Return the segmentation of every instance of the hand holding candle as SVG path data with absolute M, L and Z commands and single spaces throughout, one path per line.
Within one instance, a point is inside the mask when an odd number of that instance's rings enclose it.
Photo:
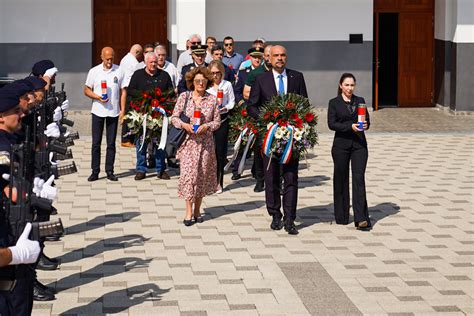
M 194 111 L 193 118 L 193 129 L 196 134 L 201 124 L 201 110 L 198 106 Z
M 360 104 L 359 104 L 357 109 L 358 119 L 358 127 L 360 130 L 364 130 L 364 123 L 366 120 L 366 105 L 362 103 Z

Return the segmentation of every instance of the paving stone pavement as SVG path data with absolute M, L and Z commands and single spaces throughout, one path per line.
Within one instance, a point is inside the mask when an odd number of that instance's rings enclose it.
M 474 314 L 473 164 L 474 144 L 472 129 L 449 129 L 443 133 L 386 133 L 368 132 L 369 160 L 366 177 L 369 210 L 374 226 L 371 232 L 356 231 L 353 225 L 340 226 L 333 223 L 331 133 L 321 133 L 318 146 L 300 166 L 299 195 L 297 224 L 300 231 L 299 236 L 289 236 L 283 231 L 269 230 L 270 220 L 266 213 L 263 193 L 253 193 L 253 183 L 247 168 L 242 179 L 233 183 L 228 173 L 225 178 L 226 189 L 223 194 L 204 198 L 205 222 L 189 227 L 183 226 L 184 201 L 177 198 L 177 173 L 173 170 L 171 181 L 160 180 L 151 172 L 144 181 L 134 181 L 134 149 L 120 147 L 116 161 L 116 173 L 121 177 L 117 183 L 103 179 L 90 184 L 86 179 L 90 171 L 90 138 L 84 136 L 72 149 L 80 172 L 57 180 L 60 193 L 56 205 L 67 231 L 61 241 L 47 243 L 46 254 L 61 259 L 60 271 L 39 271 L 39 280 L 59 290 L 55 302 L 34 303 L 34 315 L 118 314 L 129 315 L 308 315 L 312 314 L 379 315 L 457 315 Z M 391 124 L 404 121 L 397 117 Z

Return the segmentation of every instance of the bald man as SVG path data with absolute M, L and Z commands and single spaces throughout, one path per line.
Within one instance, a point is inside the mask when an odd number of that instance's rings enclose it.
M 114 50 L 110 47 L 104 47 L 101 52 L 102 63 L 92 68 L 88 73 L 84 89 L 84 94 L 92 100 L 92 145 L 91 156 L 92 154 L 91 166 L 92 172 L 87 181 L 97 181 L 100 172 L 101 144 L 104 127 L 106 127 L 106 137 L 107 143 L 105 169 L 107 177 L 110 181 L 119 181 L 114 174 L 114 164 L 116 148 L 115 145 L 119 116 L 123 117 L 125 109 L 126 92 L 124 84 L 125 76 L 119 66 L 114 64 Z M 102 82 L 106 84 L 106 89 L 102 90 Z
M 140 68 L 139 66 L 140 62 L 143 58 L 143 47 L 139 44 L 133 44 L 129 52 L 124 56 L 120 62 L 120 68 L 125 75 L 123 87 L 128 87 L 132 76 L 135 71 Z M 121 145 L 124 147 L 134 147 L 134 139 L 132 135 L 129 135 L 129 130 L 127 124 L 120 121 L 122 125 Z M 125 113 L 127 113 L 129 109 L 129 102 L 126 102 L 125 107 Z
M 299 234 L 294 222 L 296 215 L 298 192 L 298 173 L 299 157 L 293 155 L 288 163 L 283 165 L 281 171 L 279 161 L 274 157 L 268 157 L 263 154 L 264 170 L 265 194 L 267 210 L 272 217 L 271 229 L 278 230 L 284 227 L 288 234 L 293 235 Z M 286 48 L 280 45 L 276 45 L 270 48 L 270 61 L 272 69 L 257 76 L 251 87 L 247 108 L 249 115 L 259 121 L 260 108 L 274 96 L 278 94 L 283 95 L 290 93 L 298 94 L 307 98 L 307 92 L 304 78 L 302 73 L 297 71 L 286 68 L 287 58 Z M 281 200 L 280 194 L 279 181 L 281 172 L 283 177 L 283 200 Z M 255 146 L 261 146 L 261 140 L 258 139 Z M 280 209 L 283 208 L 283 215 Z

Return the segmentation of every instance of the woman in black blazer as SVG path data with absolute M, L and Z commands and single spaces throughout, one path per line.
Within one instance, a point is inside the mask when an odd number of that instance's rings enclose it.
M 349 187 L 349 163 L 351 163 L 352 177 L 352 193 L 353 209 L 355 226 L 361 230 L 367 230 L 371 228 L 366 198 L 365 179 L 365 173 L 368 157 L 368 150 L 364 130 L 368 129 L 370 125 L 369 114 L 366 112 L 366 121 L 363 125 L 363 129 L 358 129 L 357 118 L 357 105 L 366 103 L 364 99 L 353 94 L 356 83 L 355 77 L 349 73 L 344 73 L 339 81 L 338 96 L 329 101 L 328 112 L 328 124 L 330 129 L 335 131 L 335 135 L 332 150 L 332 155 L 334 163 L 334 172 L 333 183 L 335 219 L 337 224 L 347 225 L 349 222 L 349 208 L 350 204 Z

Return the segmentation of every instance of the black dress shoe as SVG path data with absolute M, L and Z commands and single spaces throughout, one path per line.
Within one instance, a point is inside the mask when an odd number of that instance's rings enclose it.
M 34 283 L 33 290 L 33 299 L 36 301 L 48 301 L 55 300 L 55 295 L 44 290 L 35 284 Z
M 294 224 L 294 222 L 290 222 L 290 223 L 285 224 L 285 231 L 289 232 L 288 233 L 288 234 L 293 235 L 297 235 L 299 233 Z
M 99 174 L 97 173 L 92 173 L 88 178 L 87 180 L 90 182 L 92 182 L 98 180 L 99 176 L 98 178 Z
M 231 178 L 233 180 L 237 180 L 241 178 L 241 175 L 239 174 L 233 174 Z
M 193 220 L 191 219 L 187 220 L 185 219 L 184 218 L 183 223 L 185 226 L 190 226 L 194 224 Z
M 264 185 L 264 183 L 262 182 L 257 182 L 257 183 L 254 188 L 254 192 L 263 192 L 265 190 Z
M 45 260 L 56 264 L 59 264 L 59 260 L 55 258 L 51 258 L 45 255 L 43 251 L 42 257 L 43 255 L 45 259 Z
M 270 227 L 273 230 L 281 230 L 283 227 L 283 225 L 281 217 L 274 215 Z
M 53 295 L 57 293 L 56 289 L 47 286 L 43 284 L 36 279 L 34 281 L 34 285 L 43 291 Z
M 37 269 L 42 270 L 50 271 L 55 270 L 58 268 L 58 263 L 55 263 L 48 260 L 47 259 L 44 255 L 41 255 L 37 265 Z
M 107 179 L 111 181 L 118 181 L 118 179 L 114 174 L 113 172 L 108 172 L 107 175 Z
M 194 222 L 197 223 L 203 223 L 204 221 L 204 217 L 201 215 L 197 216 L 194 216 Z

